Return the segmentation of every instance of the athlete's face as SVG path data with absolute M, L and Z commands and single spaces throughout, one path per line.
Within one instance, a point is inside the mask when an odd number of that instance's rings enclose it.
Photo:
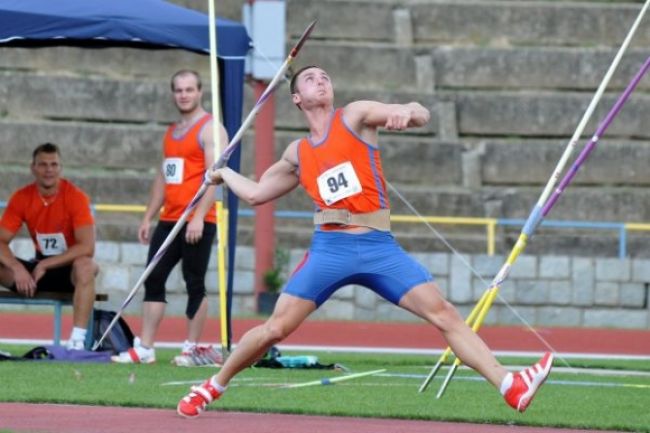
M 174 80 L 173 96 L 175 104 L 181 114 L 189 114 L 196 110 L 200 105 L 202 96 L 202 92 L 198 87 L 198 83 L 196 77 L 192 74 L 185 74 L 177 76 Z
M 59 155 L 58 153 L 53 153 L 39 152 L 34 158 L 31 166 L 31 170 L 38 186 L 44 189 L 49 189 L 56 186 L 60 177 L 62 168 Z
M 296 80 L 295 92 L 292 96 L 294 104 L 298 105 L 303 109 L 315 104 L 320 105 L 333 103 L 333 87 L 329 75 L 322 69 L 315 67 L 304 70 Z

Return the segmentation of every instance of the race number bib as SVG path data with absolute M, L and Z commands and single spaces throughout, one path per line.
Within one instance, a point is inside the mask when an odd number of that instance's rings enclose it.
M 67 246 L 64 235 L 61 233 L 57 233 L 43 234 L 37 233 L 36 237 L 41 253 L 45 256 L 51 256 L 58 255 L 63 253 L 67 250 Z
M 183 180 L 184 159 L 180 158 L 166 158 L 163 163 L 163 172 L 166 184 L 181 184 Z
M 350 162 L 345 162 L 334 167 L 326 171 L 319 176 L 317 180 L 320 195 L 326 204 L 330 205 L 350 196 L 360 193 L 362 190 L 360 182 Z

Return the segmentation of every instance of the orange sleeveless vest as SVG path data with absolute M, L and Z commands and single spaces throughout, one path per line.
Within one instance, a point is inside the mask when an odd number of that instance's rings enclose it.
M 337 109 L 332 116 L 327 134 L 321 143 L 313 143 L 307 136 L 298 143 L 299 179 L 301 184 L 312 199 L 317 209 L 346 209 L 353 213 L 364 213 L 390 208 L 381 162 L 379 148 L 365 142 L 345 124 L 341 109 Z M 360 191 L 338 200 L 336 195 L 339 189 L 349 188 L 355 175 L 358 180 Z M 321 176 L 320 188 L 318 180 Z M 345 166 L 349 168 L 340 169 Z
M 204 152 L 200 140 L 200 134 L 202 129 L 212 116 L 206 113 L 181 137 L 174 137 L 173 133 L 176 124 L 169 125 L 163 140 L 163 153 L 165 160 L 163 164 L 163 174 L 165 178 L 165 189 L 163 209 L 159 220 L 168 221 L 177 221 L 203 183 L 206 168 Z M 213 205 L 204 218 L 205 222 L 216 222 L 216 213 Z M 192 218 L 193 212 L 188 219 Z M 209 142 L 204 145 L 211 145 Z

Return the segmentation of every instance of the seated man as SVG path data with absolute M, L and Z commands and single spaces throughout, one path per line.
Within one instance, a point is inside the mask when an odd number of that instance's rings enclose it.
M 68 349 L 83 350 L 86 336 L 86 327 L 92 310 L 95 297 L 94 280 L 99 268 L 93 259 L 95 243 L 95 227 L 88 197 L 83 191 L 61 176 L 62 169 L 59 149 L 55 144 L 45 143 L 37 147 L 33 152 L 31 171 L 35 181 L 17 190 L 11 197 L 0 221 L 0 284 L 26 297 L 32 297 L 39 291 L 57 291 L 74 292 L 73 305 L 73 328 L 67 344 Z M 35 246 L 36 257 L 28 261 L 16 258 L 8 245 L 21 227 L 25 223 Z

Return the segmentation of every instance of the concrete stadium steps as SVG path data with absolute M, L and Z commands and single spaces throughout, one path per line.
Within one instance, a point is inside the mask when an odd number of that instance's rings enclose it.
M 439 92 L 436 96 L 409 92 L 392 93 L 387 90 L 365 91 L 342 90 L 337 93 L 337 104 L 341 105 L 355 99 L 371 98 L 389 102 L 420 101 L 432 111 L 432 119 L 428 126 L 412 131 L 417 134 L 432 134 L 446 139 L 458 135 L 513 136 L 570 136 L 592 97 L 590 92 L 493 91 L 473 91 Z M 55 76 L 4 74 L 0 77 L 4 90 L 0 95 L 0 107 L 4 120 L 30 118 L 73 121 L 115 122 L 124 127 L 130 124 L 146 124 L 153 127 L 175 120 L 171 104 L 159 103 L 169 97 L 166 83 L 138 82 L 98 79 L 84 79 Z M 608 130 L 608 136 L 636 137 L 650 138 L 650 130 L 643 125 L 644 114 L 650 110 L 650 94 L 636 91 Z M 277 99 L 277 129 L 304 129 L 304 120 L 289 99 L 281 97 Z M 602 99 L 592 121 L 591 130 L 602 120 L 618 97 L 618 93 L 608 92 Z M 248 113 L 253 106 L 250 96 L 243 112 Z
M 63 122 L 33 123 L 6 122 L 0 122 L 3 133 L 9 138 L 4 145 L 6 160 L 1 172 L 7 174 L 0 191 L 5 198 L 15 188 L 31 180 L 26 168 L 29 164 L 32 146 L 24 143 L 37 143 L 48 140 L 60 143 L 65 157 L 64 174 L 88 191 L 95 203 L 140 204 L 146 200 L 159 156 L 158 138 L 162 128 L 99 124 L 95 125 Z M 384 170 L 389 182 L 407 185 L 421 184 L 424 188 L 448 186 L 466 186 L 469 194 L 484 186 L 503 187 L 527 185 L 541 191 L 565 147 L 568 139 L 528 140 L 483 140 L 478 143 L 436 141 L 428 137 L 404 137 L 394 134 L 383 134 L 380 138 Z M 650 185 L 650 177 L 644 163 L 650 158 L 650 144 L 645 141 L 611 139 L 605 136 L 574 180 L 574 185 L 606 185 L 622 187 L 637 187 Z M 255 152 L 253 131 L 244 136 L 242 173 L 251 177 Z M 278 157 L 289 142 L 301 136 L 305 132 L 279 132 L 276 136 L 276 153 Z M 310 208 L 309 203 L 302 201 L 302 210 Z M 574 158 L 580 152 L 581 146 L 574 151 Z
M 495 136 L 523 136 L 527 137 L 542 136 L 550 137 L 571 136 L 590 102 L 592 95 L 584 93 L 558 93 L 533 91 L 513 92 L 495 92 L 475 91 L 456 95 L 455 100 L 458 119 L 458 135 Z M 650 95 L 642 93 L 633 93 L 605 133 L 609 137 L 625 137 L 650 138 L 650 131 L 645 123 L 646 113 L 650 112 Z M 601 100 L 585 132 L 592 133 L 614 105 L 619 95 L 606 94 Z
M 348 39 L 381 42 L 391 42 L 394 38 L 394 25 L 393 10 L 397 3 L 390 1 L 375 1 L 311 0 L 288 0 L 287 5 L 286 32 L 292 38 L 298 38 L 312 20 L 318 19 L 318 23 L 311 35 L 310 41 L 321 39 L 343 40 Z M 363 16 L 363 20 L 358 19 Z
M 168 86 L 171 75 L 181 67 L 193 69 L 201 72 L 204 77 L 209 77 L 209 60 L 208 56 L 182 50 L 171 49 L 149 50 L 132 48 L 128 49 L 120 48 L 82 49 L 73 47 L 60 46 L 36 49 L 0 47 L 0 71 L 17 71 L 35 73 L 39 75 L 53 75 L 60 74 L 72 76 L 71 70 L 75 70 L 77 74 L 88 78 L 93 77 L 102 77 L 125 80 L 142 79 L 153 79 L 160 80 Z
M 431 51 L 435 79 L 434 84 L 436 89 L 483 90 L 495 90 L 518 89 L 579 90 L 595 93 L 616 55 L 618 48 L 597 48 L 581 47 L 575 48 L 559 47 L 512 47 L 506 48 L 439 46 Z M 646 49 L 639 47 L 627 50 L 607 87 L 608 91 L 624 89 L 646 59 L 648 54 Z M 650 80 L 641 80 L 636 91 L 648 91 L 650 87 Z
M 138 231 L 142 218 L 143 213 L 103 212 L 95 212 L 96 224 L 96 235 L 98 241 L 136 242 L 138 242 Z
M 18 73 L 5 71 L 0 73 L 0 82 L 6 90 L 0 96 L 0 109 L 5 113 L 5 117 L 26 117 L 51 119 L 131 123 L 168 122 L 176 120 L 176 115 L 172 103 L 162 103 L 170 100 L 169 82 L 161 80 L 113 79 L 102 77 L 69 76 L 50 74 L 46 75 L 37 73 Z
M 296 62 L 300 65 L 316 64 L 334 72 L 332 78 L 336 89 L 374 90 L 434 92 L 438 90 L 456 89 L 465 90 L 500 90 L 517 89 L 582 90 L 592 92 L 597 88 L 618 51 L 618 47 L 484 47 L 438 44 L 428 49 L 418 46 L 402 46 L 392 43 L 351 40 L 350 41 L 310 40 L 308 47 Z M 608 86 L 609 90 L 624 89 L 647 57 L 647 50 L 634 44 L 627 51 Z M 648 91 L 650 83 L 643 79 L 637 88 Z
M 526 2 L 502 1 L 446 1 L 434 3 L 416 0 L 408 5 L 413 21 L 413 33 L 416 41 L 437 41 L 444 40 L 465 41 L 478 45 L 495 44 L 575 46 L 594 45 L 610 46 L 613 41 L 622 41 L 637 15 L 642 5 L 633 3 L 623 3 L 552 1 Z M 643 26 L 639 30 L 639 40 L 646 45 L 650 41 L 650 28 Z
M 532 140 L 520 140 L 516 139 L 499 141 L 485 140 L 476 152 L 480 155 L 481 165 L 480 182 L 484 185 L 496 185 L 537 184 L 541 186 L 546 184 L 569 141 L 568 137 L 564 139 Z M 572 182 L 572 185 L 613 186 L 645 186 L 650 184 L 650 174 L 646 168 L 650 155 L 650 142 L 641 140 L 635 141 L 610 138 L 606 135 L 599 142 Z M 591 136 L 585 136 L 573 152 L 567 168 L 572 164 Z
M 9 118 L 0 120 L 0 132 L 4 152 L 3 157 L 3 164 L 14 164 L 26 167 L 31 161 L 31 152 L 36 145 L 43 142 L 50 141 L 58 144 L 64 157 L 64 167 L 96 167 L 101 169 L 144 170 L 152 168 L 160 158 L 161 140 L 166 127 L 156 124 L 135 124 L 71 121 L 45 121 L 34 119 L 17 120 Z
M 86 170 L 64 167 L 63 176 L 82 188 L 91 198 L 92 203 L 113 204 L 146 204 L 154 175 L 153 171 L 127 172 L 114 172 L 96 169 Z M 4 180 L 0 184 L 0 198 L 5 201 L 9 199 L 11 193 L 17 188 L 33 181 L 28 169 L 28 162 L 22 167 L 13 167 L 0 166 L 0 175 Z
M 373 99 L 385 102 L 408 102 L 416 100 L 431 110 L 432 118 L 427 127 L 411 130 L 408 134 L 431 134 L 446 140 L 466 136 L 537 137 L 558 137 L 571 136 L 593 96 L 591 92 L 558 92 L 533 90 L 475 91 L 440 91 L 435 94 L 421 94 L 409 92 L 392 92 L 386 89 L 362 91 L 342 89 L 336 91 L 336 103 L 338 107 L 356 99 Z M 644 126 L 644 113 L 650 112 L 650 93 L 634 92 L 607 131 L 607 137 L 623 137 L 650 138 L 650 130 Z M 276 129 L 302 130 L 305 125 L 300 113 L 288 98 L 276 98 Z M 591 134 L 606 115 L 619 97 L 619 92 L 607 92 L 602 98 L 586 130 Z M 252 104 L 250 97 L 244 111 L 248 111 Z
M 308 22 L 318 17 L 319 23 L 313 34 L 313 38 L 337 40 L 354 39 L 379 42 L 405 42 L 410 39 L 417 44 L 426 45 L 442 43 L 488 46 L 521 45 L 544 46 L 611 46 L 614 41 L 622 41 L 641 8 L 640 2 L 517 1 L 487 1 L 465 0 L 428 1 L 366 0 L 355 1 L 341 0 L 293 0 L 288 2 L 287 13 L 287 31 L 294 38 L 299 36 Z M 650 41 L 650 28 L 642 25 L 638 32 L 639 43 L 647 45 Z

